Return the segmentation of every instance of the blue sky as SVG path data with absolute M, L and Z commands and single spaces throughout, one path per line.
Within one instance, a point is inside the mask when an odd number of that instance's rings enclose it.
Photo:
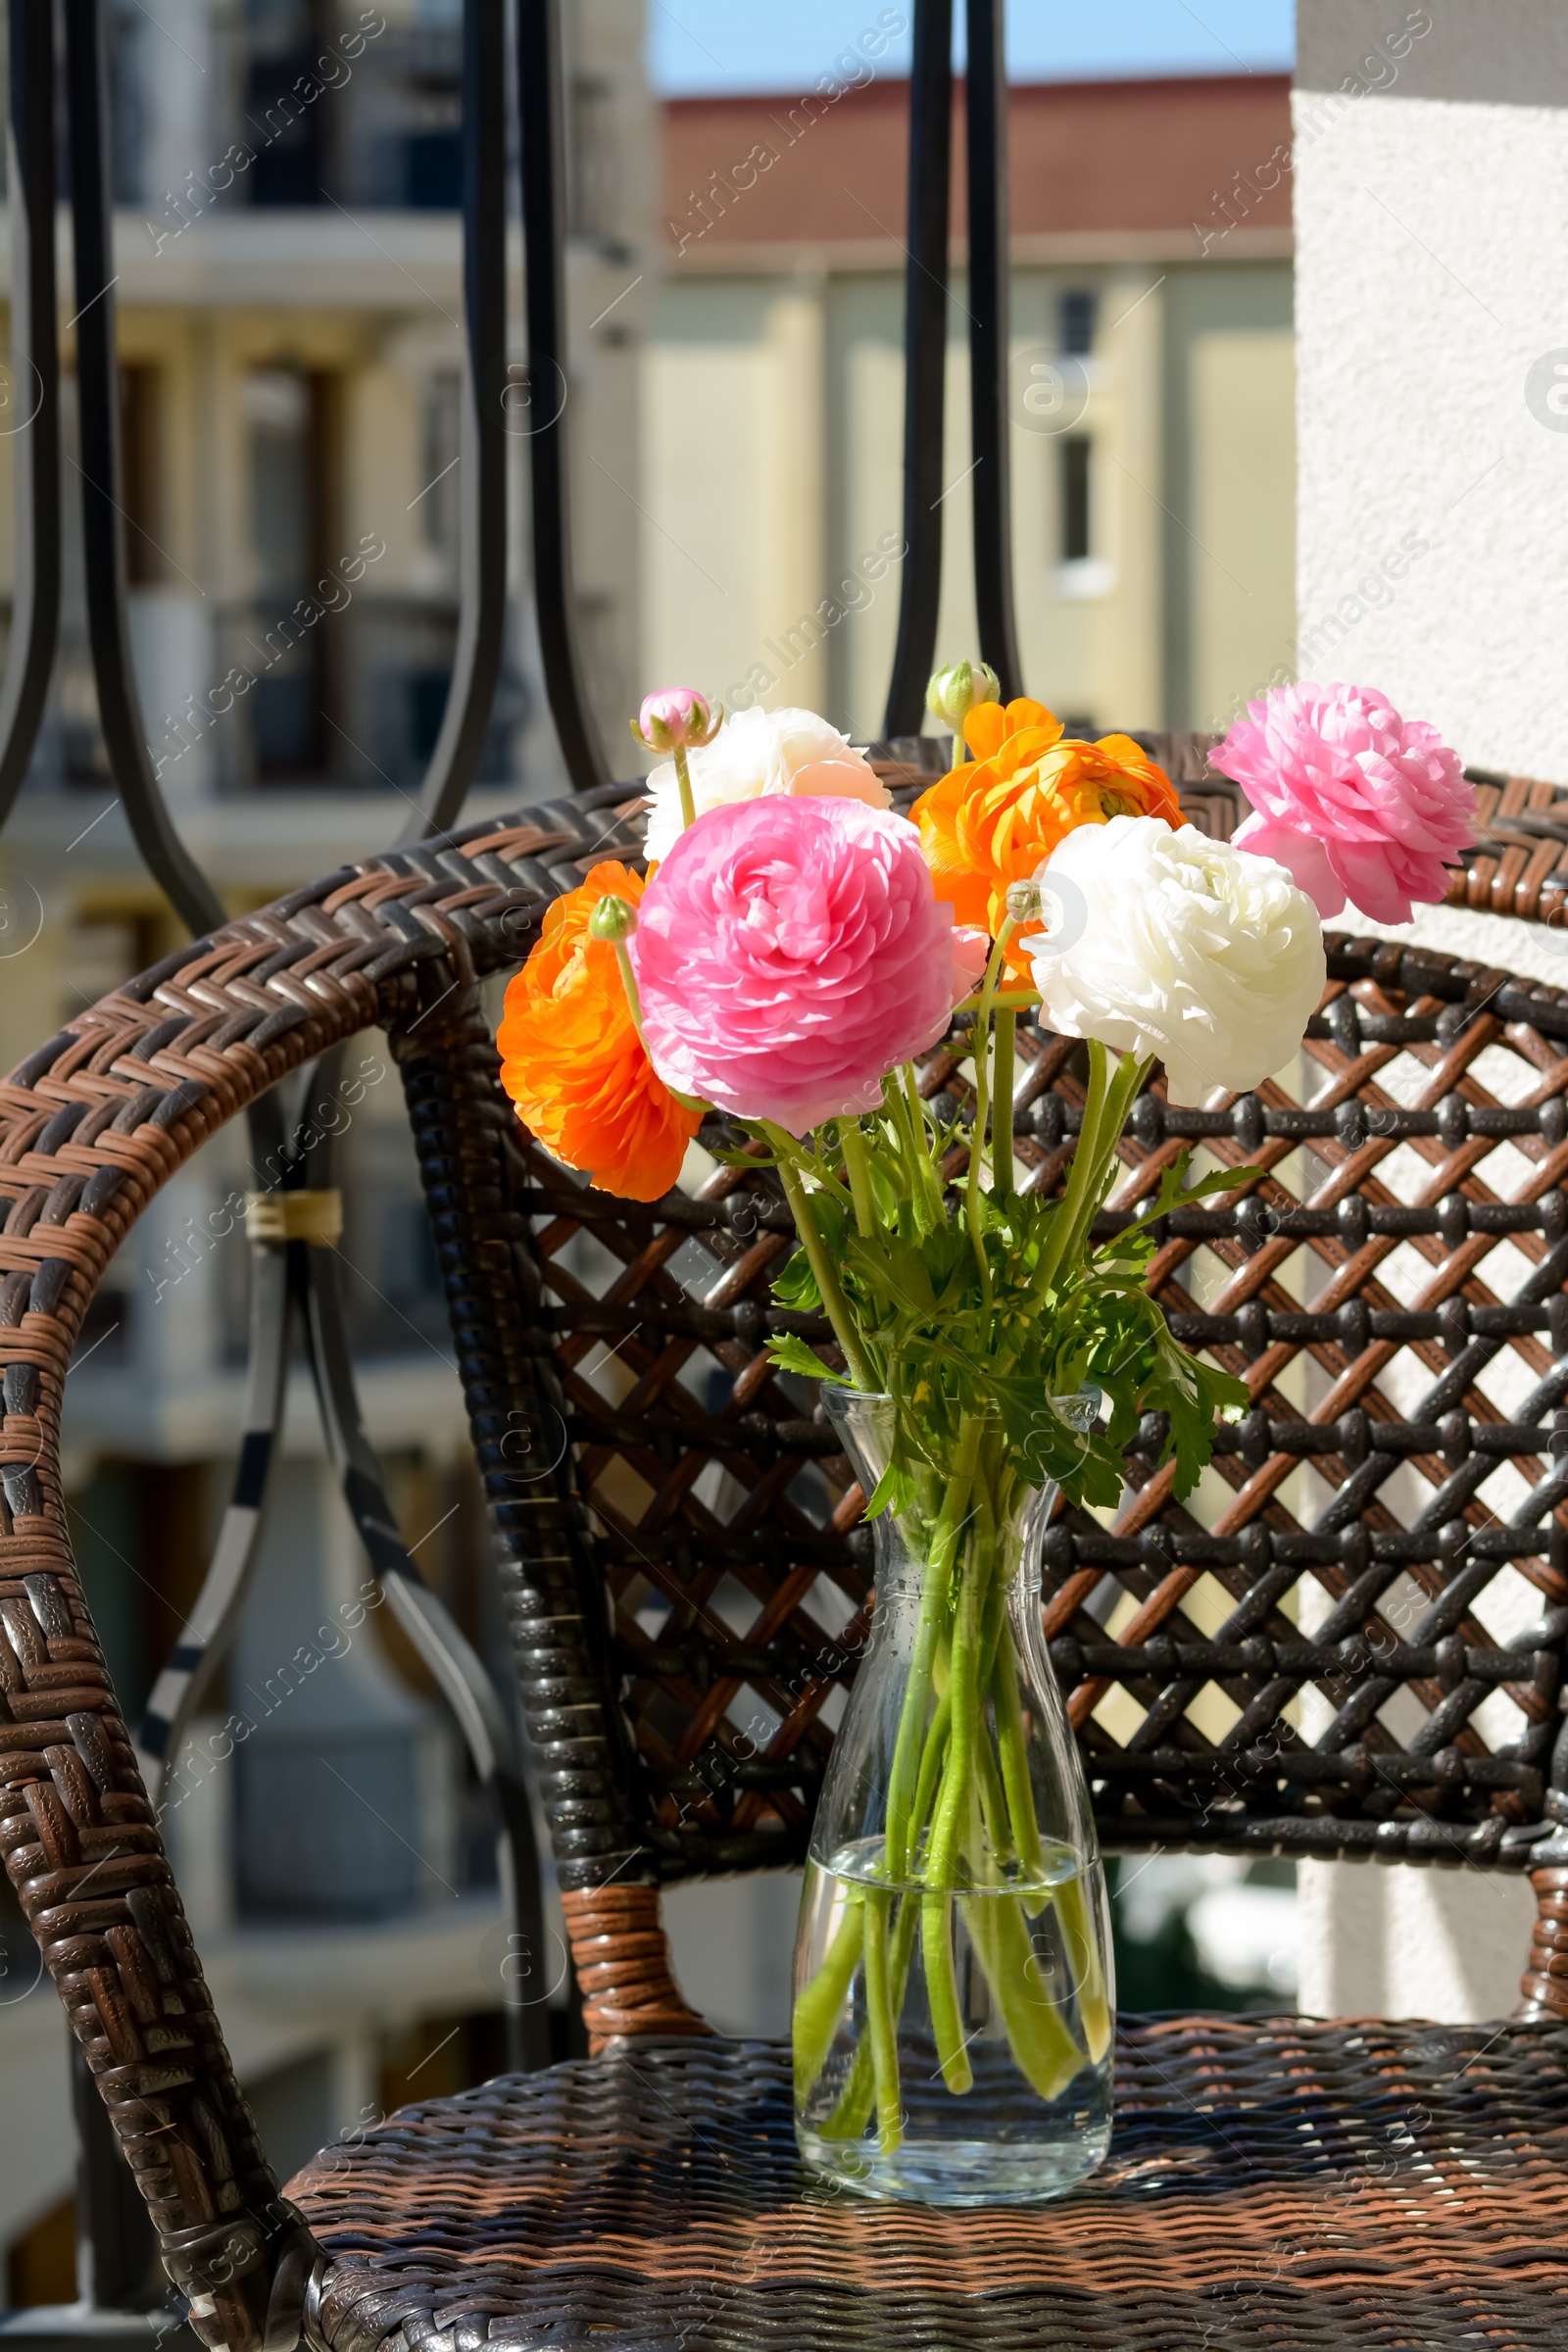
M 1294 0 L 1012 0 L 1008 10 L 1009 72 L 1018 80 L 1289 71 L 1294 59 Z M 650 69 L 656 89 L 670 95 L 804 90 L 863 33 L 912 14 L 912 0 L 885 8 L 880 0 L 648 0 Z M 907 31 L 891 42 L 877 70 L 897 74 L 908 71 Z

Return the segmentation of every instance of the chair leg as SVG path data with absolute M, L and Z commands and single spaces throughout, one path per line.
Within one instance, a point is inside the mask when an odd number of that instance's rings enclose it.
M 597 2055 L 615 2042 L 648 2036 L 711 2034 L 711 2028 L 687 2002 L 673 1980 L 657 1886 L 612 1886 L 600 1889 L 567 1890 L 563 1899 L 573 1961 L 583 1997 L 583 2019 L 589 2034 L 591 2055 Z
M 1537 1899 L 1538 1911 L 1527 1969 L 1521 1984 L 1522 2001 L 1515 2015 L 1527 2020 L 1552 2023 L 1568 2019 L 1568 1867 L 1555 1866 L 1537 1869 L 1530 1874 Z

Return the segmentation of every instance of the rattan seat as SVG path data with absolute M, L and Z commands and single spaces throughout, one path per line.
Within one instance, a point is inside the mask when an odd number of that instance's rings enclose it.
M 1306 1031 L 1302 1078 L 1191 1112 L 1145 1092 L 1123 1147 L 1123 1201 L 1146 1198 L 1185 1148 L 1260 1170 L 1241 1198 L 1168 1215 L 1152 1280 L 1179 1334 L 1251 1381 L 1254 1410 L 1222 1432 L 1204 1494 L 1174 1503 L 1156 1416 L 1138 1432 L 1116 1523 L 1064 1511 L 1046 1537 L 1047 1634 L 1082 1742 L 1105 1848 L 1403 1859 L 1529 1874 L 1540 1907 L 1522 2022 L 1467 2028 L 1245 2019 L 1137 2020 L 1123 2027 L 1118 2133 L 1103 2175 L 1055 2207 L 963 2215 L 853 2202 L 803 2183 L 790 2132 L 785 2053 L 711 2036 L 671 1981 L 659 1910 L 663 1883 L 800 1860 L 870 1587 L 868 1532 L 831 1431 L 769 1365 L 769 1331 L 819 1328 L 770 1301 L 791 1222 L 766 1171 L 720 1163 L 694 1190 L 642 1205 L 588 1192 L 529 1141 L 501 1094 L 483 980 L 522 959 L 554 897 L 601 858 L 639 855 L 624 786 L 368 858 L 214 931 L 81 1014 L 0 1085 L 0 1847 L 205 2342 L 239 2352 L 476 2352 L 488 2336 L 568 2352 L 1078 2345 L 1115 2347 L 1560 2346 L 1568 2340 L 1568 1754 L 1559 1702 L 1568 1625 L 1568 993 L 1390 942 L 1330 938 L 1328 997 Z M 58 1455 L 66 1371 L 96 1282 L 135 1217 L 219 1126 L 317 1057 L 378 1023 L 402 1075 L 477 1455 L 492 1509 L 519 1685 L 595 2056 L 397 2116 L 317 2162 L 281 2199 L 234 2077 L 72 1559 Z M 1015 1126 L 1019 1181 L 1050 1191 L 1067 1166 L 1084 1094 L 1072 1041 L 1021 1028 Z M 970 1110 L 961 1048 L 939 1049 L 921 1082 L 946 1118 Z
M 498 2081 L 463 2096 L 406 2109 L 354 2144 L 327 2150 L 289 2186 L 332 2262 L 318 2306 L 333 2352 L 372 2352 L 394 2325 L 411 2352 L 470 2352 L 489 2339 L 581 2352 L 817 2352 L 927 2347 L 939 2352 L 1185 2352 L 1219 2340 L 1236 2352 L 1345 2352 L 1352 2346 L 1489 2344 L 1554 2352 L 1568 2339 L 1568 2029 L 1310 2022 L 1285 2018 L 1142 2018 L 1120 2033 L 1116 2135 L 1104 2171 L 1061 2205 L 957 2213 L 867 2203 L 805 2177 L 793 2144 L 788 2049 L 775 2043 L 682 2039 Z

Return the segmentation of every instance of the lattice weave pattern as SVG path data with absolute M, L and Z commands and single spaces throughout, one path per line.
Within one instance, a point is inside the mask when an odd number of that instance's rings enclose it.
M 1129 1499 L 1113 1528 L 1068 1515 L 1048 1538 L 1048 1630 L 1091 1755 L 1102 1834 L 1112 1846 L 1189 1840 L 1290 1852 L 1369 1851 L 1517 1866 L 1551 1859 L 1563 1774 L 1552 1753 L 1568 1591 L 1556 1515 L 1565 1494 L 1557 1417 L 1568 1384 L 1568 1236 L 1563 1196 L 1568 999 L 1411 951 L 1339 942 L 1329 1002 L 1305 1041 L 1303 1101 L 1275 1086 L 1209 1112 L 1174 1110 L 1152 1092 L 1136 1105 L 1116 1210 L 1128 1214 L 1183 1148 L 1264 1171 L 1239 1203 L 1168 1216 L 1154 1281 L 1177 1331 L 1248 1377 L 1254 1409 L 1221 1437 L 1215 1469 L 1189 1508 L 1173 1505 L 1157 1421 L 1141 1433 Z M 573 1441 L 613 1602 L 612 1661 L 636 1737 L 644 1864 L 664 1874 L 800 1855 L 830 1734 L 823 1712 L 855 1669 L 869 1576 L 857 1495 L 808 1396 L 769 1370 L 764 1334 L 800 1323 L 767 1304 L 768 1276 L 788 1239 L 787 1215 L 763 1176 L 722 1167 L 693 1196 L 643 1209 L 588 1194 L 514 1137 L 515 1208 L 528 1216 L 560 1388 L 540 1446 Z M 1069 1155 L 1082 1097 L 1070 1041 L 1022 1039 L 1017 1152 L 1026 1183 L 1054 1187 Z M 573 1885 L 626 1871 L 621 1818 L 574 1816 L 557 1835 Z M 968 1102 L 959 1052 L 929 1061 L 925 1090 L 949 1113 Z

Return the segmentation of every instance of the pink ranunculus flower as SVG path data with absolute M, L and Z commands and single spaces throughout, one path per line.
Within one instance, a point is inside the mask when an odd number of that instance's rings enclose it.
M 747 1118 L 765 1118 L 798 1135 L 826 1118 L 875 1110 L 887 1069 L 933 1045 L 976 975 L 975 941 L 956 942 L 952 906 L 936 899 L 915 827 L 903 817 L 849 799 L 768 796 L 710 808 L 672 843 L 643 898 L 632 949 L 648 1050 L 664 1084 Z
M 1325 917 L 1340 913 L 1348 900 L 1376 922 L 1408 922 L 1413 904 L 1442 901 L 1449 868 L 1474 839 L 1475 797 L 1458 756 L 1425 721 L 1405 720 L 1377 689 L 1302 683 L 1271 689 L 1210 756 L 1210 765 L 1238 782 L 1255 809 L 1233 836 L 1236 847 L 1267 857 L 1285 867 Z

